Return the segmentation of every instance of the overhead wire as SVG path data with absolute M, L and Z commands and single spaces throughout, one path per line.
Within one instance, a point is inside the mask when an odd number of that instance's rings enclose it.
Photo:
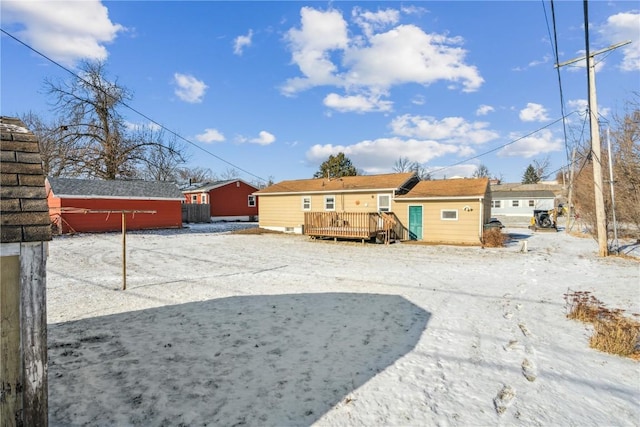
M 204 148 L 155 120 L 125 102 L 121 101 L 120 104 L 131 111 L 179 139 L 224 163 L 234 168 L 263 182 L 268 182 L 267 180 L 229 161 Z M 90 86 L 102 91 L 104 94 L 113 99 L 114 97 L 109 93 L 89 82 L 73 71 L 34 48 L 0 27 L 1 32 L 25 47 L 70 74 L 75 78 Z M 159 144 L 166 148 L 163 144 Z
M 481 157 L 496 151 L 513 144 L 526 138 L 557 123 L 566 119 L 566 117 L 564 116 L 550 123 L 515 139 L 492 149 L 479 154 L 475 156 L 471 157 L 465 159 L 447 166 L 428 171 L 431 174 L 436 173 L 459 165 L 461 164 Z M 569 113 L 567 117 L 577 112 L 573 111 L 574 112 Z

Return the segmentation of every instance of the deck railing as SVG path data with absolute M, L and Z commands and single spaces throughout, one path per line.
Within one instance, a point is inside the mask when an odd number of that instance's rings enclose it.
M 328 237 L 350 239 L 370 240 L 374 238 L 387 244 L 392 240 L 405 238 L 405 229 L 394 214 L 390 212 L 305 212 L 304 219 L 304 234 L 314 237 Z

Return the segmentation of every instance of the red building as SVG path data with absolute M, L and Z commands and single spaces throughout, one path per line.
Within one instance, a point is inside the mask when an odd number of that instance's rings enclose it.
M 258 205 L 257 198 L 252 194 L 259 189 L 239 179 L 220 181 L 192 185 L 191 187 L 182 190 L 186 203 L 197 204 L 209 204 L 211 217 L 212 221 L 257 221 L 258 215 Z
M 122 227 L 122 211 L 126 212 L 126 230 L 174 228 L 182 228 L 182 194 L 174 183 L 166 182 L 78 179 L 49 177 L 46 181 L 46 186 L 50 218 L 60 233 L 120 231 Z

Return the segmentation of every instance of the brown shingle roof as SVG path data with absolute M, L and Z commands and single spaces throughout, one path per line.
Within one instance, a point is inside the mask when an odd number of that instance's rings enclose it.
M 415 199 L 438 198 L 453 197 L 457 198 L 464 197 L 479 197 L 484 196 L 488 189 L 489 181 L 487 178 L 475 178 L 473 179 L 455 179 L 441 180 L 421 181 L 406 194 L 398 197 L 400 199 Z
M 259 191 L 253 194 L 260 196 L 288 193 L 344 192 L 353 191 L 378 190 L 393 190 L 400 189 L 415 177 L 415 173 L 396 173 L 392 174 L 347 176 L 346 177 L 329 179 L 323 178 L 283 181 L 270 186 Z
M 25 126 L 23 122 L 16 118 L 6 117 L 0 117 L 0 243 L 8 243 L 45 241 L 51 240 L 51 234 L 50 221 L 38 140 Z

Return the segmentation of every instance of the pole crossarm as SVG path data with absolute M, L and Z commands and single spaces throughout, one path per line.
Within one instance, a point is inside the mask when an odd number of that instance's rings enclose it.
M 590 53 L 588 57 L 593 57 L 600 54 L 613 50 L 626 45 L 632 43 L 631 39 L 626 41 L 617 43 L 606 48 L 596 51 Z M 586 59 L 586 56 L 581 56 L 561 63 L 555 64 L 554 68 L 559 68 L 577 62 L 581 61 Z

